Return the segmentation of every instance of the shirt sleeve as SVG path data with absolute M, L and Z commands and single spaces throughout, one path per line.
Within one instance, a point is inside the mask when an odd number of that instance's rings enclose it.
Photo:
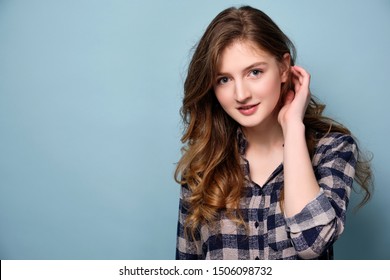
M 176 254 L 176 260 L 191 260 L 202 259 L 201 240 L 199 232 L 197 232 L 193 235 L 184 229 L 184 224 L 186 219 L 188 215 L 188 205 L 186 202 L 186 198 L 190 196 L 190 191 L 186 185 L 182 185 L 181 187 L 179 207 L 179 213 L 177 231 Z
M 324 251 L 330 247 L 344 230 L 345 218 L 354 176 L 357 157 L 357 146 L 351 135 L 335 134 L 333 136 L 329 136 L 324 140 L 320 140 L 320 144 L 317 148 L 313 160 L 313 166 L 316 178 L 320 187 L 320 191 L 316 198 L 307 204 L 300 213 L 286 219 L 286 223 L 289 229 L 292 242 L 300 258 L 309 259 L 318 258 Z

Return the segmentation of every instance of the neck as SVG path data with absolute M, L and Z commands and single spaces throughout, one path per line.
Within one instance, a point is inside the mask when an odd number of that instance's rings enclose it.
M 281 127 L 276 119 L 272 118 L 263 123 L 259 126 L 253 127 L 243 127 L 242 129 L 245 136 L 251 148 L 255 148 L 256 150 L 260 150 L 269 151 L 276 147 L 279 148 L 283 146 L 284 141 L 283 132 Z

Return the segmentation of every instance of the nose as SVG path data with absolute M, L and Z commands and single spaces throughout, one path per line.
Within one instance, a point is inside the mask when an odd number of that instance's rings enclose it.
M 235 98 L 237 102 L 241 103 L 245 103 L 251 96 L 251 94 L 248 88 L 246 88 L 244 83 L 241 81 L 237 81 L 235 84 Z

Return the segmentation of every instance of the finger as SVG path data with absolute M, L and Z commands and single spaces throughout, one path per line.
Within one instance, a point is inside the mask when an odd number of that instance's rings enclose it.
M 304 86 L 309 86 L 310 80 L 310 75 L 306 70 L 301 67 L 297 66 L 293 66 L 292 68 L 293 70 L 293 74 L 298 77 L 300 84 Z
M 291 80 L 294 87 L 295 92 L 299 91 L 300 88 L 302 83 L 302 80 L 300 80 L 299 75 L 299 74 L 293 71 L 292 72 L 292 80 Z
M 284 104 L 286 105 L 292 103 L 292 102 L 294 99 L 295 95 L 293 91 L 291 89 L 290 92 L 289 90 L 285 96 L 284 100 Z
M 301 67 L 297 66 L 293 66 L 295 67 L 292 67 L 293 77 L 292 81 L 294 85 L 294 87 L 296 94 L 296 99 L 299 100 L 298 103 L 306 104 L 310 97 L 310 91 L 309 87 L 310 79 L 310 74 Z
M 296 66 L 292 66 L 292 69 L 294 69 L 294 71 L 299 73 L 303 76 L 309 75 L 309 73 L 303 68 L 299 66 L 295 65 Z
M 293 67 L 292 70 L 292 79 L 291 79 L 295 92 L 298 92 L 300 89 L 303 81 L 300 74 L 296 70 L 295 71 Z

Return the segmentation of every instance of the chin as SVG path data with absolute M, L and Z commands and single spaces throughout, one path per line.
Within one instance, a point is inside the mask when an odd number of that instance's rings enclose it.
M 253 128 L 261 126 L 267 124 L 268 127 L 268 125 L 277 123 L 277 118 L 274 119 L 271 115 L 266 117 L 262 116 L 253 116 L 253 118 L 247 119 L 237 118 L 236 120 L 239 125 L 244 128 Z
M 253 128 L 258 126 L 261 125 L 262 122 L 237 122 L 239 123 L 241 127 L 246 128 Z

